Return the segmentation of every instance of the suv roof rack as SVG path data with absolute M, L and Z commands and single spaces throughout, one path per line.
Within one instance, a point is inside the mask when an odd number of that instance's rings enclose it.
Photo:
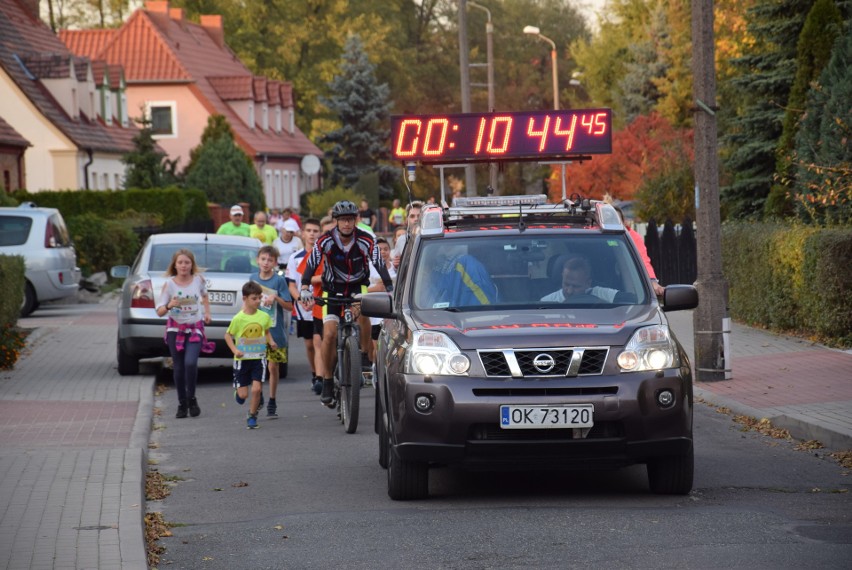
M 548 203 L 546 194 L 534 195 L 473 197 L 464 197 L 456 198 L 452 206 L 443 208 L 437 205 L 426 206 L 421 212 L 420 223 L 420 231 L 422 235 L 433 235 L 442 234 L 446 228 L 461 229 L 465 227 L 482 227 L 483 224 L 492 223 L 503 226 L 517 224 L 522 232 L 528 224 L 575 224 L 590 228 L 596 227 L 604 231 L 623 232 L 624 228 L 620 217 L 612 205 L 598 200 L 583 199 L 576 195 L 555 204 Z

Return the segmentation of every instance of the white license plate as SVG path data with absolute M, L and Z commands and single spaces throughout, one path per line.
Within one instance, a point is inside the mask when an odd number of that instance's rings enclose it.
M 500 407 L 500 428 L 505 429 L 555 429 L 578 428 L 593 428 L 593 416 L 594 408 L 593 404 L 580 404 L 578 405 L 526 406 L 504 405 Z
M 233 305 L 235 298 L 235 293 L 231 291 L 208 291 L 208 296 L 210 304 L 219 305 Z

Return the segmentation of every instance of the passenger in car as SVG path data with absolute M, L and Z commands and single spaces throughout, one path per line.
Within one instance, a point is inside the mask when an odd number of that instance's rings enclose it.
M 561 276 L 561 288 L 541 298 L 541 301 L 566 302 L 571 297 L 576 297 L 582 295 L 592 295 L 606 302 L 611 303 L 615 301 L 618 290 L 604 287 L 592 286 L 591 271 L 591 264 L 585 256 L 578 254 L 570 254 L 565 257 L 562 267 Z
M 433 293 L 437 295 L 431 305 L 435 308 L 484 305 L 489 305 L 497 302 L 497 289 L 493 282 L 489 273 L 481 262 L 471 255 L 467 254 L 464 246 L 447 246 L 440 249 L 434 268 L 432 286 Z

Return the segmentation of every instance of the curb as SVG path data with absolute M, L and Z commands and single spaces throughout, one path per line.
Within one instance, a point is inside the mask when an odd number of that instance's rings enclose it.
M 788 430 L 791 436 L 804 441 L 813 440 L 818 440 L 827 448 L 837 451 L 852 449 L 852 437 L 825 425 L 800 417 L 786 414 L 768 413 L 770 410 L 763 410 L 751 407 L 726 397 L 718 395 L 708 390 L 693 386 L 695 396 L 714 406 L 725 407 L 731 410 L 734 414 L 747 416 L 759 419 L 768 418 L 774 426 Z
M 145 517 L 147 510 L 145 491 L 148 450 L 153 414 L 153 392 L 156 380 L 152 376 L 148 382 L 143 382 L 140 388 L 138 409 L 131 434 L 125 462 L 125 480 L 122 485 L 122 501 L 119 528 L 122 568 L 147 568 L 147 548 L 145 538 Z

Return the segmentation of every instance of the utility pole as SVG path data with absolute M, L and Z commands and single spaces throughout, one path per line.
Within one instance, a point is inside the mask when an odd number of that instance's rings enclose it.
M 728 285 L 722 272 L 721 255 L 721 232 L 718 170 L 717 126 L 715 112 L 716 91 L 713 20 L 713 0 L 693 0 L 692 7 L 693 68 L 695 108 L 695 173 L 697 218 L 697 280 L 695 285 L 699 293 L 699 304 L 693 315 L 696 377 L 699 381 L 724 380 L 730 367 L 731 355 L 726 353 L 723 331 L 727 316 Z
M 459 0 L 458 26 L 459 30 L 460 69 L 461 77 L 461 92 L 462 112 L 468 114 L 471 110 L 470 81 L 469 66 L 469 54 L 467 32 L 467 0 Z M 472 165 L 465 166 L 466 182 L 466 196 L 477 196 L 475 167 Z
M 493 27 L 490 9 L 472 0 L 468 0 L 468 6 L 485 11 L 487 16 L 486 29 L 486 56 L 487 76 L 488 112 L 494 112 L 495 108 L 495 94 L 493 52 Z M 497 186 L 498 171 L 498 165 L 494 162 L 489 163 L 489 184 L 491 188 L 496 190 Z

